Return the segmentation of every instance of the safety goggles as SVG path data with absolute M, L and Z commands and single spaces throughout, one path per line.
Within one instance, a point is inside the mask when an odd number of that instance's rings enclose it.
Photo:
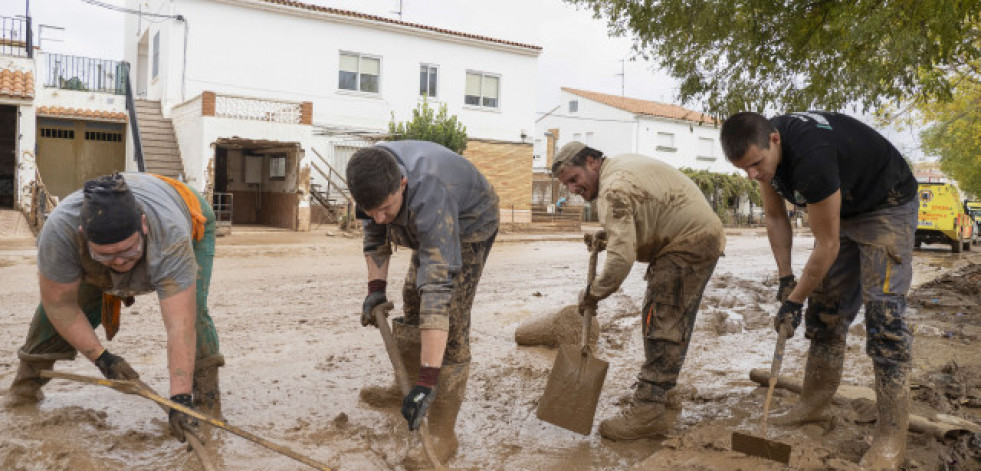
M 121 258 L 131 260 L 139 257 L 142 253 L 144 242 L 144 236 L 142 232 L 139 232 L 140 236 L 137 241 L 132 247 L 110 254 L 100 254 L 93 251 L 90 243 L 88 248 L 90 257 L 95 261 L 100 262 L 110 262 L 118 258 Z

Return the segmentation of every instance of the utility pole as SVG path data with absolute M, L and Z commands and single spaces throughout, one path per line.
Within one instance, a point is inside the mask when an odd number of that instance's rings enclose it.
M 620 60 L 621 64 L 621 72 L 617 74 L 615 74 L 615 76 L 619 76 L 621 79 L 621 96 L 625 96 L 625 88 L 624 84 L 625 76 L 625 61 L 626 60 L 622 59 Z
M 390 13 L 394 13 L 398 15 L 399 19 L 399 21 L 402 21 L 403 17 L 403 0 L 399 0 L 399 7 L 397 11 L 393 11 Z

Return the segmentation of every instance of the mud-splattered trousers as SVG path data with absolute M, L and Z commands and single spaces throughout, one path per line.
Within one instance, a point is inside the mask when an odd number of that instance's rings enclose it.
M 649 266 L 645 276 L 648 283 L 645 295 L 641 319 L 645 356 L 645 360 L 641 368 L 635 393 L 635 400 L 647 402 L 665 402 L 667 392 L 675 386 L 686 356 L 703 292 L 715 268 L 718 256 L 696 263 L 687 262 L 683 254 L 670 253 L 656 258 Z
M 454 275 L 448 311 L 449 323 L 448 337 L 443 361 L 444 365 L 468 363 L 471 359 L 470 341 L 471 309 L 485 263 L 496 237 L 496 230 L 487 240 L 460 244 L 462 265 L 460 271 Z M 418 251 L 413 251 L 410 264 L 403 286 L 403 296 L 405 323 L 411 325 L 419 325 L 420 321 L 421 296 L 416 284 L 420 261 Z
M 911 361 L 912 335 L 905 321 L 906 297 L 912 279 L 912 253 L 917 222 L 918 200 L 914 200 L 902 205 L 880 209 L 842 220 L 840 227 L 840 247 L 838 255 L 825 277 L 808 299 L 805 315 L 805 336 L 814 342 L 829 341 L 843 342 L 850 326 L 864 302 L 867 334 L 866 351 L 875 363 L 885 365 L 901 365 Z
M 201 211 L 207 218 L 204 237 L 199 241 L 192 241 L 192 247 L 198 268 L 195 287 L 196 295 L 196 359 L 208 358 L 219 353 L 219 343 L 214 324 L 207 307 L 207 302 L 215 250 L 215 215 L 211 206 L 201 195 L 195 192 L 200 202 Z M 38 304 L 25 343 L 18 353 L 22 360 L 51 360 L 74 359 L 77 353 L 76 349 L 60 336 L 50 322 L 42 305 Z M 82 280 L 78 292 L 78 304 L 94 329 L 102 323 L 102 289 Z

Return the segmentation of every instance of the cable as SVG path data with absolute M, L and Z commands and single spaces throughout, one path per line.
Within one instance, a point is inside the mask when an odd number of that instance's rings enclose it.
M 103 8 L 119 12 L 130 14 L 134 14 L 147 17 L 174 19 L 179 19 L 179 15 L 168 15 L 156 13 L 147 13 L 107 3 L 97 0 L 81 0 L 82 2 Z

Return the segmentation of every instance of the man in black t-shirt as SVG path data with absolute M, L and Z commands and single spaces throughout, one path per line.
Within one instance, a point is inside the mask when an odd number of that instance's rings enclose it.
M 896 469 L 903 459 L 909 410 L 909 382 L 912 336 L 904 318 L 906 299 L 912 276 L 912 251 L 917 218 L 916 181 L 901 154 L 884 137 L 860 121 L 838 113 L 820 112 L 791 113 L 768 120 L 758 113 L 746 112 L 730 116 L 721 128 L 721 142 L 727 159 L 760 183 L 769 239 L 778 267 L 780 282 L 777 298 L 782 302 L 774 326 L 789 336 L 800 323 L 806 298 L 805 336 L 811 340 L 800 402 L 772 422 L 795 425 L 822 420 L 840 382 L 848 328 L 864 303 L 867 328 L 866 352 L 873 358 L 878 414 L 874 440 L 861 462 L 867 469 Z M 792 231 L 783 199 L 807 208 L 810 225 L 816 241 L 797 283 L 791 267 Z

